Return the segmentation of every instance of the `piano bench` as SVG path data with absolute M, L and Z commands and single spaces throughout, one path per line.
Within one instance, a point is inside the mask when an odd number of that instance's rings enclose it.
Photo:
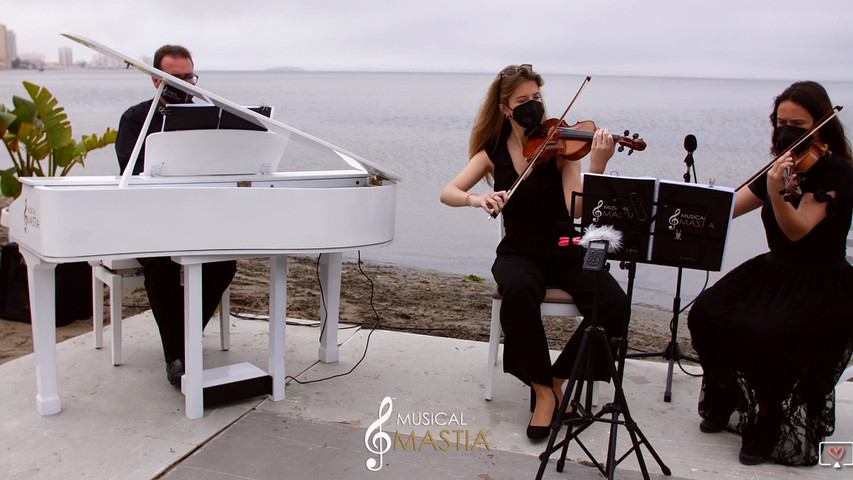
M 112 325 L 112 364 L 117 366 L 123 363 L 121 347 L 122 337 L 121 321 L 123 317 L 122 295 L 125 288 L 140 288 L 144 286 L 143 267 L 134 259 L 124 259 L 122 260 L 109 260 L 90 262 L 92 267 L 93 291 L 93 319 L 94 345 L 95 349 L 101 349 L 103 345 L 104 313 L 105 306 L 104 293 L 104 286 L 109 286 L 110 317 Z M 223 292 L 219 309 L 220 325 L 220 342 L 222 350 L 228 350 L 230 346 L 230 287 Z

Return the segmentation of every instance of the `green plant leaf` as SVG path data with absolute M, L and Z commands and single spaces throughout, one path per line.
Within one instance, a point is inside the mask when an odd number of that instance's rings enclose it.
M 58 107 L 58 101 L 47 89 L 25 81 L 23 85 L 35 103 L 35 108 L 44 126 L 44 130 L 47 136 L 47 141 L 52 149 L 62 147 L 72 141 L 72 133 L 70 121 L 68 120 L 63 107 Z
M 102 148 L 115 143 L 118 131 L 108 128 L 99 139 L 98 134 L 86 135 L 83 136 L 81 142 L 77 142 L 77 152 L 84 156 L 90 151 Z
M 0 194 L 5 197 L 16 198 L 20 195 L 21 189 L 21 184 L 16 175 L 14 167 L 12 169 L 0 171 Z
M 6 111 L 5 105 L 0 105 L 0 136 L 4 136 L 8 129 L 8 127 L 18 118 L 11 112 Z
M 13 105 L 15 108 L 10 112 L 16 116 L 16 121 L 14 121 L 9 125 L 8 130 L 17 134 L 20 124 L 25 123 L 34 124 L 36 112 L 34 102 L 18 96 L 13 96 Z
M 50 152 L 50 146 L 45 135 L 31 124 L 27 123 L 22 123 L 18 131 L 18 140 L 25 146 L 27 155 L 36 161 L 40 161 L 47 157 Z M 20 175 L 23 176 L 30 176 L 28 175 Z
M 53 161 L 50 167 L 50 171 L 45 174 L 49 176 L 55 176 L 57 168 L 62 168 L 64 169 L 77 160 L 77 143 L 72 140 L 71 142 L 57 148 L 53 149 L 52 153 L 53 157 Z

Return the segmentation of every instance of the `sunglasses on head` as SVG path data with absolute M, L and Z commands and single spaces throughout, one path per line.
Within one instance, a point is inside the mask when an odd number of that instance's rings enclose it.
M 532 64 L 522 64 L 516 67 L 511 67 L 506 69 L 501 72 L 501 78 L 508 77 L 512 77 L 517 75 L 523 72 L 528 73 L 528 74 L 532 72 Z

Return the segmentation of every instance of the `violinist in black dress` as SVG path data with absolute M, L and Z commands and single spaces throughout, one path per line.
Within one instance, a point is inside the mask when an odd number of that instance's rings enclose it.
M 853 210 L 853 161 L 849 142 L 837 117 L 833 118 L 791 154 L 781 155 L 833 108 L 825 89 L 815 82 L 797 82 L 778 95 L 770 118 L 772 125 L 772 154 L 779 156 L 770 169 L 736 194 L 735 217 L 760 207 L 769 250 L 734 269 L 698 297 L 688 316 L 689 332 L 705 373 L 699 403 L 700 429 L 707 434 L 727 430 L 741 434 L 740 463 L 751 465 L 770 460 L 784 465 L 814 465 L 818 460 L 820 442 L 835 430 L 835 385 L 849 361 L 853 347 L 853 267 L 846 261 L 846 240 Z M 787 181 L 784 173 L 790 168 L 795 174 Z M 809 169 L 800 168 L 808 159 Z
M 533 167 L 530 175 L 514 190 L 511 201 L 507 201 L 507 191 L 529 164 L 524 154 L 529 131 L 541 125 L 545 119 L 540 90 L 544 80 L 528 65 L 506 67 L 492 82 L 474 125 L 469 144 L 470 159 L 464 170 L 443 189 L 440 201 L 452 207 L 468 206 L 482 209 L 492 215 L 502 214 L 505 230 L 492 271 L 503 299 L 500 315 L 504 337 L 504 369 L 532 387 L 536 397 L 536 406 L 527 430 L 528 438 L 539 440 L 548 437 L 553 414 L 563 395 L 562 386 L 570 374 L 581 343 L 583 330 L 591 323 L 593 308 L 594 276 L 583 273 L 581 259 L 557 255 L 560 224 L 569 224 L 572 192 L 582 190 L 580 161 L 572 161 L 557 155 Z M 571 294 L 584 319 L 552 366 L 540 309 L 547 285 L 559 287 Z M 615 279 L 607 272 L 600 276 L 598 315 L 608 335 L 618 335 L 627 313 L 627 297 Z M 590 172 L 602 173 L 615 150 L 614 138 L 604 129 L 595 132 L 591 141 Z M 482 180 L 494 187 L 494 192 L 479 194 L 467 192 Z M 603 365 L 593 370 L 593 379 L 608 379 L 607 369 Z

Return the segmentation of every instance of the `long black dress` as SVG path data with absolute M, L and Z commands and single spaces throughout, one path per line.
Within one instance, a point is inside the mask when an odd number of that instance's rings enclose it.
M 501 323 L 504 334 L 504 370 L 528 384 L 552 385 L 552 378 L 569 378 L 586 328 L 591 324 L 595 313 L 609 337 L 620 336 L 622 327 L 627 317 L 627 297 L 613 277 L 605 272 L 600 274 L 598 285 L 598 306 L 594 305 L 596 285 L 594 274 L 583 271 L 581 257 L 567 254 L 558 247 L 559 236 L 570 234 L 571 221 L 564 198 L 561 174 L 554 158 L 535 167 L 529 177 L 518 187 L 502 212 L 505 234 L 496 251 L 497 255 L 492 271 L 502 297 Z M 584 319 L 552 366 L 545 332 L 540 313 L 540 307 L 546 287 L 559 287 L 571 294 Z M 507 190 L 519 176 L 514 167 L 506 146 L 507 136 L 510 130 L 507 122 L 499 141 L 486 149 L 495 167 L 495 191 Z M 603 360 L 604 352 L 599 350 L 592 358 L 590 372 L 584 377 L 607 381 L 609 374 Z
M 780 192 L 766 192 L 766 173 L 750 185 L 751 191 L 764 200 L 761 215 L 770 252 L 751 259 L 730 272 L 698 297 L 688 316 L 688 323 L 694 347 L 699 355 L 705 374 L 699 404 L 699 414 L 707 419 L 717 385 L 736 385 L 737 412 L 726 429 L 739 433 L 756 420 L 758 401 L 782 406 L 781 436 L 771 452 L 771 460 L 785 465 L 813 465 L 818 461 L 819 443 L 834 431 L 835 417 L 834 386 L 850 359 L 853 346 L 853 267 L 845 260 L 846 240 L 853 210 L 853 167 L 843 158 L 825 156 L 810 169 L 801 184 L 803 191 L 813 193 L 818 201 L 827 202 L 827 216 L 803 238 L 795 242 L 789 240 L 777 224 L 769 196 Z M 834 199 L 826 193 L 836 191 Z

